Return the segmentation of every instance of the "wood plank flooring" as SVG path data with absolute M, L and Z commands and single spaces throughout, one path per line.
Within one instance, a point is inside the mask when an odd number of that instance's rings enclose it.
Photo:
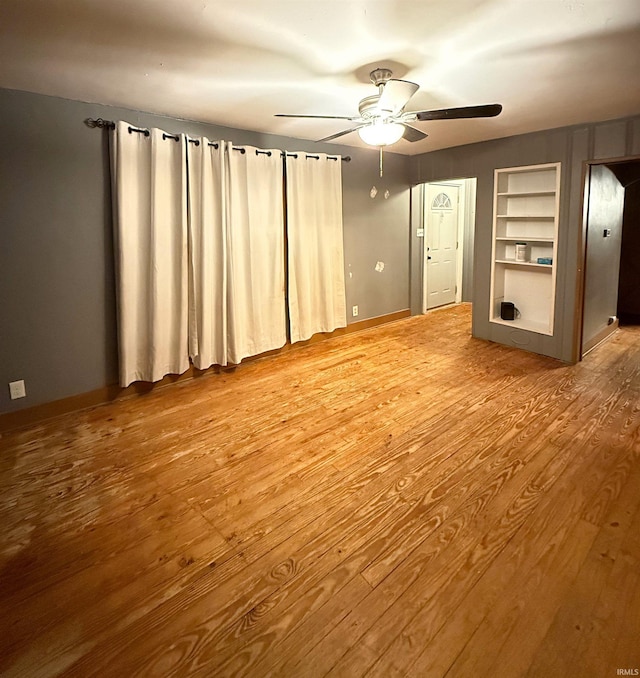
M 470 337 L 470 306 L 460 305 L 316 344 L 147 394 L 14 431 L 0 436 L 0 675 L 8 677 L 85 676 L 405 676 L 492 677 L 616 676 L 618 669 L 640 669 L 640 328 L 624 328 L 574 366 Z

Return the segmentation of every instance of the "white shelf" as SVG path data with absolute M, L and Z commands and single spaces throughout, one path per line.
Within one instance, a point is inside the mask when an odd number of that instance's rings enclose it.
M 522 220 L 532 221 L 545 220 L 554 221 L 556 217 L 552 215 L 506 215 L 502 214 L 500 215 L 496 215 L 496 219 Z
M 512 321 L 500 319 L 499 317 L 492 319 L 492 322 L 502 325 L 517 329 L 530 331 L 546 335 L 552 335 L 552 331 L 551 331 L 548 323 L 539 322 L 518 318 Z
M 540 237 L 516 236 L 496 236 L 495 239 L 497 241 L 512 242 L 519 242 L 521 241 L 529 243 L 554 243 L 554 238 Z
M 511 197 L 530 197 L 551 196 L 555 195 L 555 190 L 548 191 L 535 191 L 501 192 L 496 193 L 498 196 Z
M 553 330 L 559 213 L 560 162 L 541 165 L 500 169 L 495 170 L 490 304 L 489 317 L 490 322 L 501 326 L 553 336 Z M 500 319 L 501 302 L 511 302 L 518 309 L 519 317 L 512 321 Z M 530 261 L 515 261 L 515 243 L 524 242 L 528 247 L 527 257 Z M 537 257 L 549 257 L 553 264 L 537 264 Z
M 517 261 L 513 259 L 496 259 L 494 263 L 501 264 L 530 267 L 541 268 L 551 270 L 553 266 L 552 264 L 540 264 L 536 262 L 525 262 Z

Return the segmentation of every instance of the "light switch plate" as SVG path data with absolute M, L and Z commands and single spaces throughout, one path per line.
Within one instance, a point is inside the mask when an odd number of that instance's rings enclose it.
M 24 380 L 17 380 L 19 381 L 10 382 L 9 384 L 10 398 L 13 400 L 21 398 L 26 397 L 26 391 L 25 384 Z

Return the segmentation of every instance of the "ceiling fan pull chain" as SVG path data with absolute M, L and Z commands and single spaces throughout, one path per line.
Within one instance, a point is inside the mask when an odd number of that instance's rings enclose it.
M 384 176 L 383 175 L 383 146 L 380 146 L 380 161 L 379 165 L 380 177 Z

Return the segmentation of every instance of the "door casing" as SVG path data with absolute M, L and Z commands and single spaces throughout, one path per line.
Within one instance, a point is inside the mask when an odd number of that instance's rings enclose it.
M 460 304 L 462 297 L 463 247 L 466 199 L 466 179 L 458 180 L 436 181 L 423 184 L 424 196 L 424 201 L 422 213 L 422 218 L 424 230 L 423 275 L 422 313 L 427 313 L 429 302 L 428 292 L 429 288 L 428 282 L 429 268 L 428 263 L 429 219 L 429 215 L 431 203 L 430 196 L 436 195 L 439 189 L 445 190 L 454 188 L 458 191 L 458 203 L 455 208 L 457 212 L 456 243 L 455 262 L 456 269 L 454 301 Z

